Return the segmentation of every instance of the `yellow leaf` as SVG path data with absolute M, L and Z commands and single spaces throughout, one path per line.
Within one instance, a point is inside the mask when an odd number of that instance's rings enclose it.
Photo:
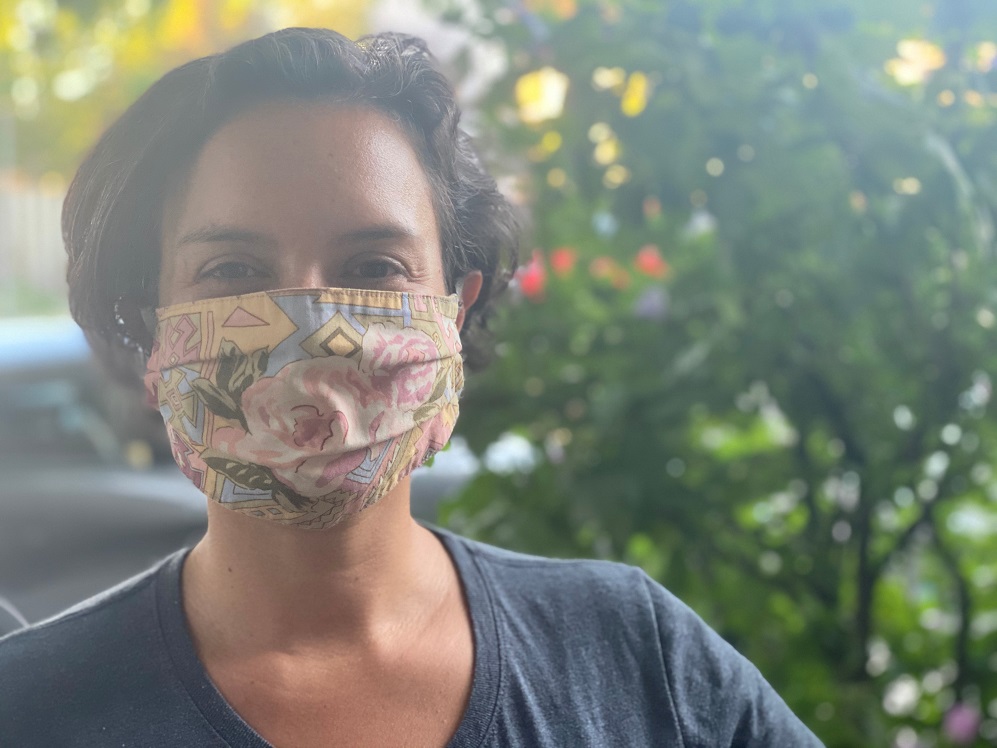
M 906 39 L 899 42 L 897 46 L 899 57 L 887 61 L 884 67 L 886 71 L 898 84 L 906 86 L 923 83 L 932 72 L 941 68 L 946 64 L 946 57 L 943 50 L 937 45 L 929 41 L 916 39 Z
M 604 186 L 610 189 L 615 189 L 628 181 L 631 176 L 630 171 L 625 167 L 618 164 L 614 164 L 607 169 L 604 175 L 603 182 Z
M 567 183 L 567 174 L 562 168 L 553 168 L 547 174 L 547 181 L 550 186 L 554 188 L 561 188 Z
M 608 68 L 599 66 L 593 71 L 592 80 L 593 85 L 596 90 L 611 90 L 615 93 L 622 93 L 626 77 L 626 72 L 623 68 L 619 67 Z
M 203 45 L 204 37 L 204 28 L 201 5 L 195 0 L 169 0 L 163 12 L 159 26 L 159 37 L 162 45 L 170 49 L 185 49 L 194 50 L 198 49 Z
M 996 60 L 997 62 L 997 44 L 991 41 L 980 42 L 977 48 L 977 67 L 980 72 L 989 72 L 994 66 Z
M 562 113 L 569 82 L 567 76 L 550 66 L 523 75 L 516 81 L 515 94 L 521 121 L 527 124 L 536 124 L 559 117 Z
M 927 71 L 934 71 L 944 66 L 946 62 L 946 57 L 942 49 L 937 45 L 926 40 L 906 39 L 898 43 L 897 48 L 898 52 L 902 58 Z
M 543 135 L 540 144 L 540 146 L 546 153 L 551 154 L 557 151 L 562 144 L 563 140 L 561 134 L 556 131 L 549 131 Z
M 630 74 L 626 87 L 621 99 L 621 112 L 628 117 L 635 117 L 641 114 L 646 108 L 650 94 L 650 81 L 644 73 L 638 71 Z
M 219 11 L 219 25 L 227 31 L 233 31 L 238 29 L 246 24 L 253 9 L 254 4 L 252 0 L 224 0 Z
M 614 135 L 612 129 L 607 123 L 601 122 L 596 122 L 588 129 L 588 137 L 592 143 L 598 143 L 611 137 Z
M 532 11 L 551 15 L 561 20 L 569 20 L 577 14 L 578 9 L 576 0 L 526 0 L 526 5 L 528 9 Z
M 609 137 L 599 142 L 594 149 L 594 160 L 601 165 L 608 165 L 613 163 L 619 158 L 620 152 L 620 141 L 615 137 Z
M 914 85 L 923 82 L 926 76 L 926 72 L 922 68 L 912 65 L 906 60 L 899 58 L 895 58 L 888 61 L 885 65 L 886 72 L 900 85 L 905 86 Z

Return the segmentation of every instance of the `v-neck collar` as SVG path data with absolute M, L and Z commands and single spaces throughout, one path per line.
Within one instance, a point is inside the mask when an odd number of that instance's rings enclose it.
M 461 582 L 471 618 L 474 643 L 474 659 L 471 695 L 463 717 L 447 748 L 478 748 L 486 740 L 497 711 L 502 681 L 502 650 L 494 601 L 483 572 L 462 538 L 436 527 L 427 527 L 440 541 L 451 557 Z M 249 748 L 273 748 L 227 702 L 211 681 L 197 654 L 188 629 L 182 602 L 181 571 L 190 549 L 175 553 L 161 568 L 156 579 L 157 613 L 161 632 L 176 674 L 191 699 L 209 725 L 228 745 Z

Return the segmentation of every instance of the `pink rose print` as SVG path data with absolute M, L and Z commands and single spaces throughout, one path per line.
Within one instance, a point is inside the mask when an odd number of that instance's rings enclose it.
M 240 400 L 248 431 L 235 427 L 225 427 L 215 431 L 212 447 L 243 461 L 268 466 L 276 478 L 302 496 L 313 498 L 326 496 L 341 486 L 347 474 L 360 465 L 367 455 L 367 445 L 386 440 L 405 432 L 413 426 L 411 415 L 393 412 L 385 394 L 372 385 L 370 378 L 358 371 L 356 362 L 340 357 L 325 357 L 289 363 L 273 377 L 261 378 L 246 389 Z
M 364 341 L 365 352 L 360 368 L 370 376 L 373 387 L 384 394 L 398 408 L 404 410 L 414 410 L 426 403 L 433 391 L 439 368 L 439 352 L 436 344 L 430 336 L 420 331 L 412 329 L 400 330 L 376 322 L 367 329 Z
M 173 456 L 182 473 L 199 489 L 203 489 L 207 466 L 201 458 L 197 450 L 189 443 L 188 438 L 170 424 L 167 428 L 170 439 L 170 445 Z

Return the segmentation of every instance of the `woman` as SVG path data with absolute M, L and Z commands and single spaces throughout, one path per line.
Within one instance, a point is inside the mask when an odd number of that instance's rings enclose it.
M 409 473 L 450 437 L 462 382 L 461 360 L 515 260 L 515 228 L 509 208 L 473 154 L 451 92 L 419 39 L 381 34 L 354 43 L 330 30 L 286 29 L 176 69 L 155 84 L 100 140 L 71 185 L 64 212 L 72 310 L 102 355 L 119 367 L 142 358 L 148 395 L 163 414 L 178 464 L 209 498 L 209 528 L 202 542 L 105 594 L 0 642 L 0 745 L 325 746 L 557 745 L 792 746 L 820 745 L 753 668 L 674 598 L 637 569 L 609 563 L 552 561 L 506 552 L 415 524 L 409 513 Z

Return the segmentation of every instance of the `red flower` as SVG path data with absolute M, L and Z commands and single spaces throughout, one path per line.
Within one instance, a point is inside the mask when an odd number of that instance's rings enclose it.
M 542 297 L 546 284 L 546 270 L 540 250 L 534 250 L 532 258 L 529 263 L 518 270 L 516 276 L 522 293 L 528 298 L 536 300 Z
M 567 247 L 562 247 L 553 250 L 550 256 L 550 263 L 551 267 L 555 273 L 560 276 L 564 276 L 572 272 L 577 259 L 577 253 L 573 248 Z
M 642 273 L 656 279 L 664 279 L 669 275 L 671 270 L 670 266 L 661 255 L 658 248 L 652 244 L 647 244 L 642 247 L 637 254 L 634 263 L 635 268 Z

